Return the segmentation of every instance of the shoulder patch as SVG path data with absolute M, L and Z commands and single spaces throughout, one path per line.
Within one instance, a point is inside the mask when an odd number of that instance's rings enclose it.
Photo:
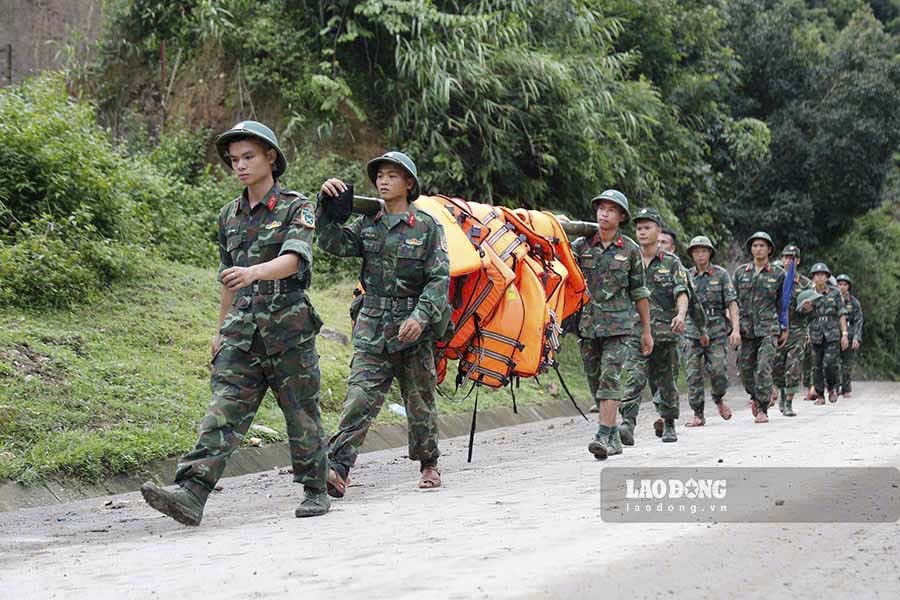
M 312 229 L 315 228 L 315 213 L 311 204 L 307 203 L 300 210 L 293 220 L 292 224 L 301 226 Z

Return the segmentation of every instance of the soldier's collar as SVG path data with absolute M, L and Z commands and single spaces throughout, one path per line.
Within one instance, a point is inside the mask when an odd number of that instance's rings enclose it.
M 276 179 L 271 189 L 266 193 L 262 202 L 260 203 L 270 212 L 276 207 L 281 193 L 280 187 Z M 239 209 L 249 214 L 250 210 L 250 207 L 248 195 L 248 188 L 244 188 L 241 194 L 241 199 Z

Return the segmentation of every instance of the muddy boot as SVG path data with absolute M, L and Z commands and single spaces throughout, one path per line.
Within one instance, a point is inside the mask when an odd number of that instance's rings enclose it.
M 675 427 L 675 423 L 674 419 L 665 419 L 664 424 L 663 431 L 661 437 L 663 442 L 677 442 L 677 436 Z
M 634 425 L 627 421 L 623 421 L 619 426 L 620 439 L 623 445 L 634 446 Z
M 723 399 L 719 399 L 715 401 L 715 402 L 719 415 L 725 420 L 730 420 L 733 414 L 729 406 L 725 403 Z
M 605 460 L 609 453 L 609 437 L 611 433 L 610 428 L 604 425 L 600 425 L 594 440 L 589 443 L 588 450 L 597 460 Z
M 611 456 L 623 453 L 623 441 L 621 438 L 621 430 L 617 428 L 610 432 L 607 445 L 607 456 Z
M 701 414 L 694 414 L 692 420 L 686 423 L 686 427 L 701 427 L 705 425 L 705 417 Z
M 654 429 L 656 437 L 662 437 L 664 429 L 664 422 L 662 418 L 658 418 L 654 423 Z
M 168 488 L 163 488 L 151 482 L 145 482 L 140 489 L 144 499 L 151 507 L 185 525 L 196 526 L 200 524 L 205 503 L 210 492 L 201 485 L 190 482 L 184 482 Z
M 312 517 L 324 515 L 329 511 L 331 504 L 331 500 L 325 490 L 318 490 L 304 487 L 304 499 L 295 511 L 295 516 L 299 518 Z
M 787 417 L 793 417 L 797 414 L 792 410 L 793 395 L 788 397 L 784 401 L 784 407 L 782 410 L 782 414 Z

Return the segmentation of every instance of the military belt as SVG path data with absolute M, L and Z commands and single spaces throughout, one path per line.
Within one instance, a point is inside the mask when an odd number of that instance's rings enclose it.
M 304 282 L 294 278 L 287 278 L 278 280 L 260 280 L 255 282 L 250 286 L 246 288 L 241 288 L 245 295 L 262 295 L 285 294 L 299 291 L 304 289 Z
M 367 308 L 372 308 L 385 310 L 394 309 L 400 309 L 413 310 L 416 306 L 418 302 L 418 297 L 388 297 L 376 296 L 366 293 L 363 297 L 363 306 Z

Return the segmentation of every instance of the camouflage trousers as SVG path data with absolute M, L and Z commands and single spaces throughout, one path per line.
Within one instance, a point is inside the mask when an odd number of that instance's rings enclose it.
M 599 405 L 600 400 L 620 400 L 622 396 L 620 381 L 621 372 L 630 353 L 628 342 L 626 336 L 613 336 L 602 338 L 583 338 L 579 340 L 580 348 L 585 372 L 594 401 Z
M 643 390 L 649 384 L 654 396 L 653 402 L 660 417 L 667 419 L 679 419 L 679 395 L 675 384 L 674 371 L 678 341 L 667 342 L 659 341 L 655 343 L 651 355 L 645 356 L 640 352 L 640 338 L 633 338 L 632 349 L 625 366 L 627 378 L 624 388 L 622 405 L 618 408 L 624 421 L 636 425 Z
M 783 390 L 786 395 L 793 395 L 797 393 L 802 382 L 803 355 L 807 342 L 807 335 L 804 331 L 799 333 L 791 332 L 784 346 L 777 349 L 773 367 L 773 383 L 776 388 Z
M 761 410 L 767 411 L 773 382 L 772 371 L 777 349 L 777 336 L 772 335 L 763 337 L 743 339 L 738 360 L 738 365 L 741 379 L 744 389 L 751 397 L 757 401 Z
M 803 346 L 801 363 L 802 379 L 802 385 L 807 389 L 813 386 L 812 352 L 810 343 L 807 341 Z
M 272 390 L 284 415 L 295 481 L 313 489 L 325 490 L 327 475 L 326 451 L 319 407 L 320 373 L 314 339 L 272 356 L 267 356 L 262 340 L 257 332 L 254 336 L 249 352 L 224 343 L 214 358 L 211 380 L 212 396 L 206 415 L 201 421 L 199 439 L 194 449 L 183 456 L 177 467 L 175 482 L 192 480 L 211 491 L 224 471 L 229 457 L 241 444 L 268 389 Z
M 712 339 L 707 347 L 702 346 L 699 339 L 688 339 L 686 374 L 689 393 L 689 403 L 695 414 L 703 416 L 705 404 L 704 369 L 709 376 L 712 398 L 714 402 L 719 402 L 727 392 L 728 381 L 727 370 L 727 337 L 723 336 Z
M 351 364 L 347 395 L 343 408 L 338 430 L 329 441 L 329 458 L 334 463 L 338 463 L 348 470 L 355 464 L 359 448 L 363 443 L 370 427 L 378 415 L 394 378 L 398 380 L 408 419 L 408 455 L 411 460 L 418 460 L 425 465 L 436 464 L 439 455 L 437 413 L 434 395 L 436 384 L 436 373 L 431 341 L 424 341 L 394 353 L 372 353 L 361 351 L 355 351 Z
M 852 375 L 853 365 L 855 358 L 856 351 L 849 348 L 840 352 L 840 393 L 844 394 L 852 392 Z
M 822 343 L 813 343 L 811 346 L 813 353 L 813 379 L 816 392 L 820 395 L 824 395 L 825 391 L 837 390 L 839 382 L 839 365 L 840 345 L 838 341 L 830 342 L 823 341 Z

